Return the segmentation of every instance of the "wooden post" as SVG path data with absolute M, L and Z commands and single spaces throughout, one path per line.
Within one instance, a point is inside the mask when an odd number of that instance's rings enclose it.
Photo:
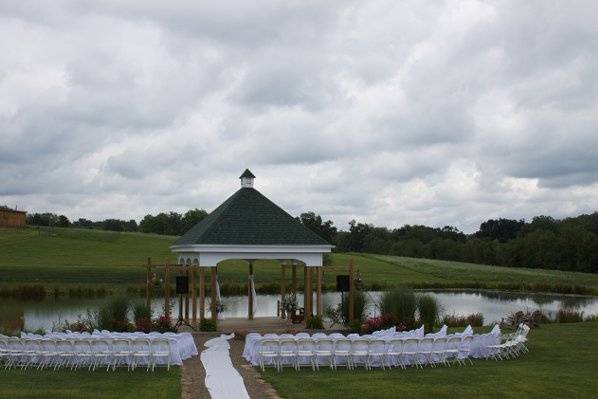
M 214 321 L 218 320 L 217 319 L 216 287 L 217 266 L 213 266 L 212 268 L 211 266 L 211 319 Z
M 350 280 L 349 301 L 349 321 L 353 321 L 355 317 L 354 306 L 354 299 L 355 301 L 354 294 L 355 289 L 354 278 L 354 270 L 353 259 L 350 260 L 349 271 Z
M 146 280 L 146 305 L 149 309 L 151 306 L 151 299 L 152 291 L 151 293 L 152 288 L 151 281 L 151 259 L 149 256 L 147 259 Z
M 184 304 L 185 308 L 184 313 L 184 318 L 187 323 L 189 322 L 189 292 L 190 288 L 189 279 L 189 265 L 188 265 L 186 266 L 185 267 L 185 272 L 184 272 L 187 279 L 188 285 L 187 287 L 188 289 L 184 297 Z
M 303 290 L 304 292 L 304 313 L 306 316 L 307 318 L 308 305 L 307 286 L 307 266 L 306 264 L 303 268 L 304 280 Z
M 313 308 L 312 301 L 313 303 L 312 281 L 312 268 L 306 266 L 306 280 L 305 295 L 307 300 L 306 303 L 306 318 L 313 315 Z
M 200 309 L 200 321 L 204 320 L 205 318 L 205 272 L 204 274 L 205 268 L 200 266 L 199 271 L 199 282 L 200 300 L 199 305 Z
M 251 287 L 251 279 L 253 276 L 253 261 L 248 261 L 249 265 L 248 290 L 248 318 L 249 320 L 253 320 L 253 293 Z
M 192 301 L 192 324 L 195 328 L 196 325 L 197 319 L 197 301 L 196 276 L 196 269 L 194 266 L 191 270 L 191 279 Z
M 297 288 L 297 269 L 296 271 L 297 266 L 293 261 L 292 266 L 292 292 L 296 294 Z
M 165 307 L 164 311 L 167 318 L 170 318 L 170 295 L 169 274 L 169 270 L 168 263 L 165 263 L 165 275 L 164 279 L 165 289 Z
M 286 270 L 286 266 L 285 264 L 281 264 L 281 275 L 280 288 L 280 292 L 281 296 L 280 303 L 281 305 L 284 301 L 284 299 L 286 292 L 285 282 L 286 278 L 285 274 Z M 279 305 L 280 314 L 281 318 L 285 319 L 285 314 L 284 309 L 281 309 Z
M 316 312 L 317 316 L 321 317 L 322 315 L 322 268 L 321 266 L 316 268 L 317 276 L 316 301 Z

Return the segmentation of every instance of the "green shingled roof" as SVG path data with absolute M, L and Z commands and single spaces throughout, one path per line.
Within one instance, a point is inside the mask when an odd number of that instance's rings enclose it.
M 265 245 L 330 245 L 329 243 L 304 226 L 298 221 L 255 189 L 248 187 L 243 187 L 236 192 L 204 219 L 193 227 L 179 239 L 173 245 L 212 244 Z

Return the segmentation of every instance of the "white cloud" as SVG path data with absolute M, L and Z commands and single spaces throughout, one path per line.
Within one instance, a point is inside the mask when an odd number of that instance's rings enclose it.
M 598 111 L 598 28 L 592 19 L 598 10 L 595 1 L 566 3 L 458 1 L 434 2 L 260 2 L 256 3 L 183 1 L 173 4 L 150 1 L 59 2 L 50 4 L 35 2 L 0 2 L 0 170 L 0 202 L 33 210 L 62 212 L 73 218 L 142 217 L 145 213 L 201 207 L 211 210 L 238 187 L 237 176 L 247 166 L 257 175 L 256 187 L 294 214 L 313 209 L 344 227 L 350 218 L 393 227 L 405 223 L 452 224 L 471 232 L 488 217 L 527 218 L 542 213 L 561 217 L 598 209 Z

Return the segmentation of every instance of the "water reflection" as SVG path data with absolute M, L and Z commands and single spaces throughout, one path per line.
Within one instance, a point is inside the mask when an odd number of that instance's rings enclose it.
M 520 310 L 533 309 L 540 309 L 551 317 L 561 308 L 572 308 L 579 311 L 583 311 L 585 315 L 598 314 L 598 297 L 563 296 L 559 295 L 529 294 L 484 291 L 480 292 L 464 291 L 454 291 L 436 292 L 426 291 L 438 299 L 444 313 L 460 315 L 475 313 L 483 313 L 486 325 L 499 320 L 509 313 Z M 23 327 L 28 330 L 34 330 L 40 328 L 51 328 L 66 320 L 70 322 L 75 321 L 80 316 L 85 316 L 88 309 L 93 311 L 111 298 L 85 299 L 73 301 L 68 299 L 52 300 L 37 302 L 23 302 L 15 300 L 4 300 L 0 310 L 0 328 L 4 330 L 18 330 Z M 243 296 L 223 297 L 223 302 L 226 308 L 222 316 L 226 318 L 237 317 L 246 317 L 248 309 L 247 297 Z M 276 316 L 278 295 L 258 295 L 256 317 Z M 367 314 L 377 314 L 378 310 L 375 305 L 380 297 L 381 292 L 367 292 L 366 297 L 368 301 Z M 341 300 L 340 293 L 324 293 L 323 298 L 324 306 L 339 304 Z M 152 309 L 155 315 L 162 313 L 164 300 L 157 298 L 152 301 Z M 178 298 L 172 298 L 172 313 L 175 318 L 178 314 Z M 303 303 L 303 296 L 298 294 L 298 303 Z M 210 317 L 209 306 L 206 310 L 206 316 Z

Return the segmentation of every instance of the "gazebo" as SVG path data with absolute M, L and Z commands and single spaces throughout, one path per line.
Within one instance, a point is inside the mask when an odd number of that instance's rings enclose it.
M 211 316 L 214 321 L 217 317 L 216 304 L 216 283 L 217 269 L 220 262 L 232 259 L 245 260 L 248 264 L 248 318 L 253 319 L 254 309 L 252 293 L 253 273 L 254 262 L 259 259 L 278 260 L 283 268 L 288 264 L 292 265 L 293 279 L 296 279 L 296 265 L 305 265 L 304 282 L 304 307 L 306 316 L 313 314 L 312 278 L 316 275 L 316 315 L 322 316 L 321 284 L 322 280 L 323 254 L 330 252 L 333 246 L 306 227 L 254 188 L 254 176 L 247 168 L 240 177 L 242 187 L 232 195 L 205 218 L 188 231 L 169 248 L 177 255 L 177 262 L 191 270 L 191 283 L 194 287 L 195 270 L 199 271 L 199 280 L 200 319 L 204 319 L 205 298 L 204 283 L 204 271 L 209 269 L 211 273 Z M 195 296 L 192 315 L 195 320 Z

